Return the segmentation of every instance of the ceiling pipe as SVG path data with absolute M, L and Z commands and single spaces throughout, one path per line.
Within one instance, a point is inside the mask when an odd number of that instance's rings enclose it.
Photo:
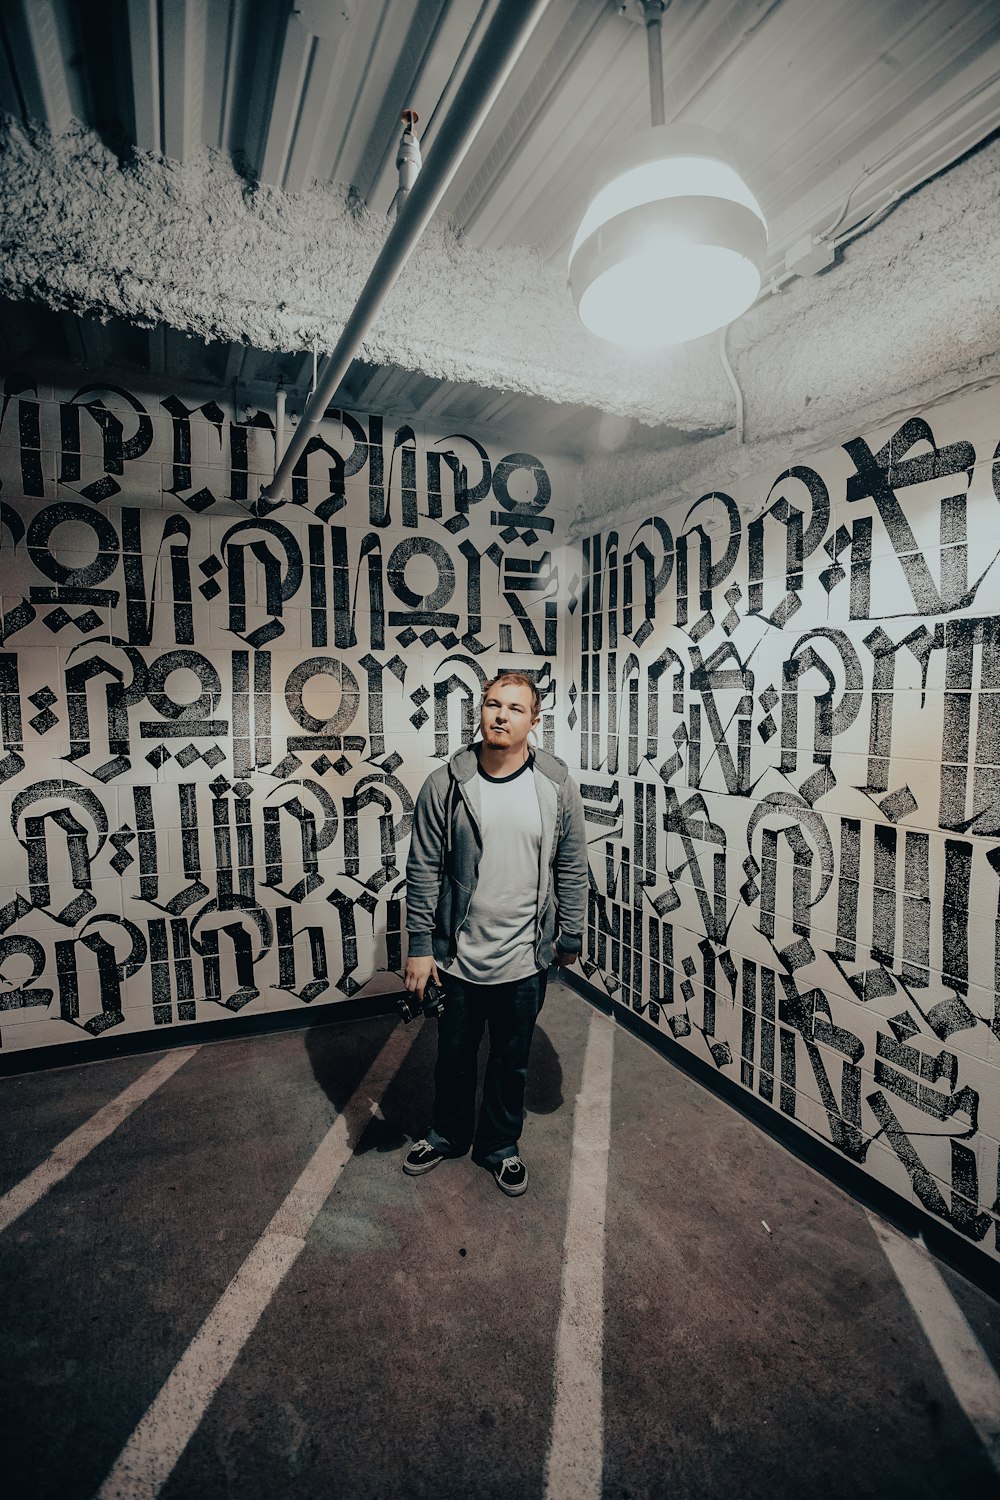
M 275 432 L 275 448 L 276 458 L 284 451 L 284 443 L 286 408 L 286 393 L 283 375 L 279 380 L 276 393 Z
M 655 127 L 665 124 L 664 90 L 661 35 L 662 16 L 671 0 L 642 0 L 647 40 L 651 125 Z
M 280 501 L 296 464 L 321 423 L 327 407 L 386 298 L 439 205 L 467 151 L 551 0 L 507 0 L 499 5 L 466 74 L 425 163 L 388 234 L 365 285 L 324 368 L 323 373 L 269 485 L 262 487 L 258 506 L 266 509 Z

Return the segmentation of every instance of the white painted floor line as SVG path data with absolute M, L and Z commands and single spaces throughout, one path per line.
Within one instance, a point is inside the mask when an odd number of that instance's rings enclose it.
M 91 1151 L 105 1140 L 137 1107 L 144 1102 L 188 1060 L 200 1049 L 197 1045 L 169 1052 L 76 1130 L 66 1137 L 37 1168 L 0 1198 L 0 1232 L 6 1229 L 35 1204 L 57 1183 L 63 1179 Z
M 1000 1379 L 929 1254 L 919 1244 L 896 1231 L 877 1216 L 865 1210 L 877 1238 L 919 1320 L 955 1396 L 981 1440 L 995 1468 L 1000 1472 Z
M 381 1098 L 403 1061 L 420 1028 L 396 1027 L 341 1114 L 337 1116 L 307 1165 L 138 1424 L 100 1490 L 96 1500 L 153 1500 L 165 1483 L 285 1275 L 303 1249 L 306 1235 L 335 1185 Z
M 590 1018 L 581 1089 L 576 1099 L 560 1317 L 556 1345 L 554 1413 L 546 1473 L 546 1500 L 597 1500 L 601 1493 L 603 1465 L 603 1352 L 605 1227 L 615 1022 L 596 1012 Z

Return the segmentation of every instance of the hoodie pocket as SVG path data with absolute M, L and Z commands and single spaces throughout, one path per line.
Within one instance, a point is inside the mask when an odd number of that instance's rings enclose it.
M 471 889 L 463 886 L 452 877 L 446 874 L 443 881 L 440 895 L 435 914 L 435 929 L 448 938 L 452 938 L 471 897 Z

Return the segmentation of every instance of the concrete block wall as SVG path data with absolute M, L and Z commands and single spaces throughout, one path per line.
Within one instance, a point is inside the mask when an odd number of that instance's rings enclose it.
M 543 692 L 543 742 L 555 742 L 559 511 L 574 498 L 575 467 L 521 452 L 515 434 L 443 434 L 372 414 L 328 420 L 287 502 L 258 516 L 250 509 L 274 466 L 274 438 L 268 414 L 234 408 L 224 392 L 54 387 L 35 372 L 7 375 L 0 427 L 0 826 L 7 829 L 0 883 L 0 1054 L 152 1031 L 168 1043 L 173 1027 L 366 998 L 400 986 L 405 856 L 412 803 L 427 773 L 471 734 L 482 683 L 504 665 L 534 673 Z
M 582 537 L 570 574 L 562 674 L 590 831 L 593 879 L 583 967 L 590 983 L 801 1129 L 992 1256 L 1000 1251 L 1000 473 L 1000 385 L 844 436 L 821 451 L 744 459 L 744 477 L 714 485 Z M 627 486 L 607 498 L 607 514 L 628 504 Z

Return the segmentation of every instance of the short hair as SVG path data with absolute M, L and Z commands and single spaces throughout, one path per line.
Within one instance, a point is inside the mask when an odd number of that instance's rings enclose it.
M 526 687 L 530 690 L 532 697 L 532 718 L 540 716 L 541 702 L 539 690 L 534 680 L 523 672 L 511 670 L 502 672 L 484 684 L 483 691 L 483 699 L 484 703 L 489 691 L 501 683 L 509 683 Z

